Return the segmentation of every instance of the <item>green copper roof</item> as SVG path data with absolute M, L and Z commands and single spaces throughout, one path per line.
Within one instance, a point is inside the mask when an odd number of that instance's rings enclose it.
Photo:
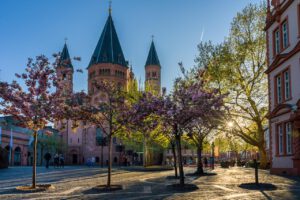
M 100 38 L 92 56 L 88 67 L 88 69 L 91 65 L 101 63 L 108 63 L 119 64 L 127 67 L 127 63 L 125 60 L 123 52 L 118 38 L 112 18 L 111 14 L 109 14 L 109 15 Z
M 160 66 L 160 64 L 157 54 L 153 40 L 151 44 L 151 45 L 147 59 L 145 66 L 152 65 L 156 65 Z
M 71 60 L 68 50 L 66 43 L 65 44 L 61 53 L 58 66 L 66 67 L 67 68 L 71 68 L 73 71 L 73 66 Z

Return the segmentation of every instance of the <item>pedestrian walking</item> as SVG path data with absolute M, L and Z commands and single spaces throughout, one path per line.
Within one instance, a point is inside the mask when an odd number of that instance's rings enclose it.
M 48 170 L 49 166 L 49 162 L 51 158 L 51 154 L 49 152 L 44 155 L 44 159 L 46 160 L 46 167 Z
M 60 167 L 64 168 L 64 158 L 62 154 L 60 154 L 59 159 L 59 163 Z
M 58 168 L 59 166 L 59 155 L 56 153 L 54 157 L 54 168 Z

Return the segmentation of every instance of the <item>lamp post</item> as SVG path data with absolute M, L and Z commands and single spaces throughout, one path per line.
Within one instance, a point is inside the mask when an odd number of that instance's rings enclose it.
M 214 170 L 214 158 L 215 152 L 214 151 L 215 145 L 213 140 L 212 145 L 212 149 L 211 162 L 211 169 Z

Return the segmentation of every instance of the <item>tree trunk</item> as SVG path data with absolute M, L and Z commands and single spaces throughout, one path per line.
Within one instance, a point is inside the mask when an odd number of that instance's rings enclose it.
M 200 142 L 197 146 L 197 160 L 198 158 L 197 163 L 197 169 L 196 174 L 202 175 L 204 173 L 203 169 L 202 156 L 202 140 L 201 143 Z
M 148 154 L 147 141 L 145 135 L 144 137 L 143 146 L 144 150 L 142 151 L 144 151 L 143 160 L 143 166 L 146 167 L 148 166 L 148 162 L 146 161 L 148 161 L 147 156 L 148 158 Z
M 103 143 L 101 146 L 101 159 L 100 164 L 101 162 L 101 168 L 103 168 Z
M 179 132 L 178 134 L 178 130 L 174 130 L 176 131 L 175 141 L 176 140 L 177 147 L 178 153 L 177 151 L 178 155 L 179 169 L 180 181 L 180 185 L 183 186 L 184 186 L 184 173 L 182 160 L 181 147 L 181 137 Z
M 175 178 L 178 178 L 178 174 L 177 163 L 177 159 L 176 155 L 175 144 L 172 142 L 171 144 L 173 157 L 174 161 L 174 166 L 175 174 Z
M 108 173 L 107 184 L 107 188 L 110 188 L 111 184 L 111 178 L 112 162 L 112 138 L 110 134 L 108 137 L 108 154 L 109 152 L 108 159 Z
M 258 147 L 259 149 L 259 159 L 260 163 L 259 167 L 262 169 L 266 169 L 267 167 L 267 155 L 266 151 L 264 147 L 264 144 L 262 147 Z
M 37 133 L 35 130 L 34 134 L 33 149 L 33 159 L 32 174 L 32 188 L 36 188 L 36 170 L 37 154 Z

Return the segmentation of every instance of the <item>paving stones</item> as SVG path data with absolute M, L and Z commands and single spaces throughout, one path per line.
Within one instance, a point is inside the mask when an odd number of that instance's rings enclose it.
M 0 179 L 0 200 L 9 199 L 105 199 L 124 199 L 128 200 L 145 199 L 173 199 L 177 200 L 186 199 L 210 199 L 208 200 L 226 199 L 300 199 L 300 177 L 286 177 L 270 175 L 268 171 L 262 170 L 259 171 L 259 183 L 272 183 L 278 188 L 273 191 L 269 191 L 262 188 L 259 190 L 254 190 L 238 187 L 242 184 L 250 184 L 254 182 L 254 170 L 236 167 L 227 169 L 217 168 L 213 172 L 214 176 L 187 176 L 185 179 L 186 183 L 196 185 L 198 189 L 191 191 L 181 192 L 176 190 L 169 190 L 166 186 L 178 183 L 178 179 L 168 179 L 167 176 L 173 176 L 174 171 L 152 172 L 146 172 L 122 169 L 113 169 L 112 184 L 122 185 L 124 189 L 112 192 L 102 192 L 91 190 L 98 185 L 102 185 L 106 183 L 106 169 L 81 167 L 68 167 L 62 170 L 54 170 L 46 171 L 41 169 L 38 175 L 38 183 L 50 183 L 55 186 L 55 190 L 31 194 L 26 194 L 14 193 L 10 188 L 17 186 L 19 184 L 30 184 L 31 180 L 30 171 L 25 170 L 22 176 L 22 168 L 17 168 L 6 170 L 5 179 Z M 193 173 L 196 169 L 186 167 L 185 173 Z M 2 177 L 2 171 L 0 171 L 0 178 Z M 15 172 L 18 176 L 14 176 Z

